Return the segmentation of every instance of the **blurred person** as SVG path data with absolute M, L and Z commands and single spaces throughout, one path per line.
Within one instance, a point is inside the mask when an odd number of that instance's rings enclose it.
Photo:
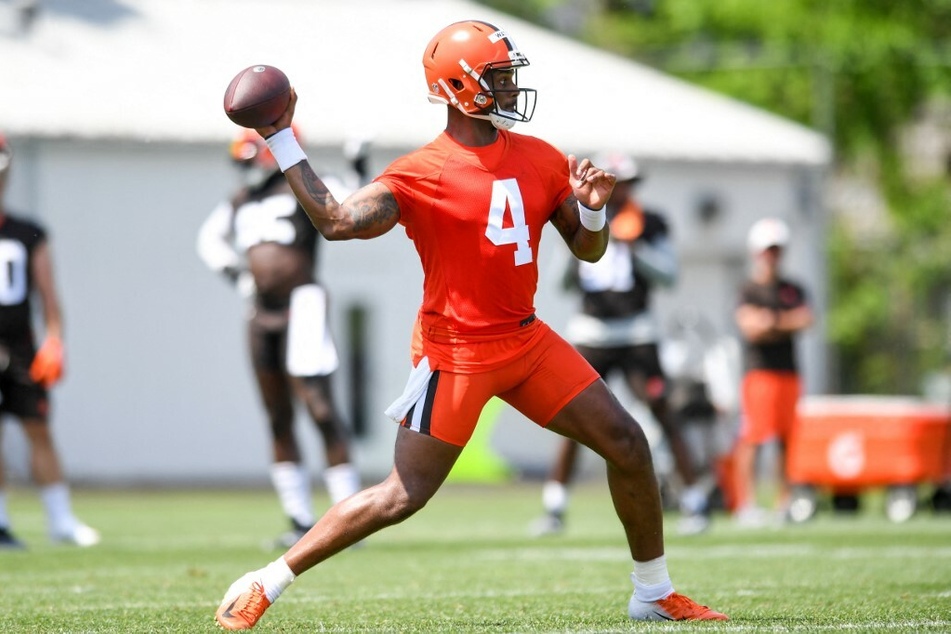
M 668 405 L 691 451 L 694 464 L 708 488 L 706 515 L 717 509 L 733 511 L 732 454 L 739 406 L 742 371 L 742 353 L 739 339 L 732 335 L 718 335 L 715 327 L 699 308 L 687 308 L 675 312 L 662 349 L 663 366 L 668 376 L 669 390 Z
M 741 388 L 741 414 L 739 431 L 733 458 L 735 481 L 735 519 L 740 525 L 757 526 L 768 520 L 768 513 L 756 503 L 756 456 L 765 444 L 775 442 L 777 447 L 777 470 L 780 483 L 775 507 L 782 517 L 788 505 L 790 488 L 785 479 L 786 445 L 795 420 L 797 403 L 801 393 L 801 383 L 795 348 L 796 335 L 813 324 L 813 316 L 804 287 L 783 275 L 782 258 L 790 239 L 790 231 L 785 222 L 776 218 L 763 218 L 754 223 L 748 232 L 748 248 L 751 259 L 751 273 L 740 289 L 735 318 L 743 342 L 744 354 L 744 371 Z
M 723 620 L 727 617 L 674 592 L 666 566 L 660 497 L 647 441 L 641 429 L 578 352 L 535 315 L 538 243 L 545 225 L 552 222 L 575 256 L 593 261 L 601 257 L 608 242 L 604 208 L 616 178 L 586 160 L 565 155 L 544 141 L 508 131 L 517 122 L 531 120 L 535 91 L 518 87 L 516 71 L 529 63 L 505 32 L 485 22 L 467 21 L 446 26 L 425 46 L 423 62 L 431 102 L 446 106 L 447 127 L 434 141 L 395 161 L 371 183 L 339 202 L 312 170 L 290 127 L 298 97 L 293 91 L 288 109 L 274 125 L 257 130 L 265 137 L 299 200 L 320 232 L 329 240 L 372 239 L 401 224 L 417 249 L 424 273 L 423 300 L 413 332 L 411 351 L 413 366 L 404 392 L 386 411 L 397 422 L 393 469 L 385 480 L 333 506 L 302 539 L 269 565 L 242 576 L 228 588 L 215 616 L 225 629 L 249 629 L 298 576 L 370 534 L 403 521 L 424 507 L 444 482 L 475 428 L 480 412 L 489 399 L 497 395 L 539 425 L 588 445 L 605 458 L 613 502 L 629 543 L 635 591 L 628 604 L 629 617 L 640 620 Z
M 652 290 L 658 287 L 670 287 L 675 284 L 679 268 L 678 259 L 671 240 L 668 222 L 661 212 L 643 208 L 636 195 L 636 187 L 643 181 L 643 173 L 633 158 L 618 152 L 612 152 L 596 158 L 596 164 L 617 176 L 617 182 L 605 208 L 611 234 L 604 256 L 596 262 L 572 261 L 566 279 L 566 286 L 581 292 L 581 308 L 568 322 L 566 337 L 606 382 L 614 373 L 619 374 L 632 394 L 649 408 L 668 442 L 679 477 L 685 487 L 680 496 L 680 504 L 683 515 L 679 527 L 682 533 L 697 533 L 707 528 L 706 508 L 707 490 L 698 477 L 690 451 L 668 406 L 668 382 L 661 365 L 659 350 L 660 333 L 651 304 Z M 556 459 L 543 486 L 542 501 L 545 514 L 531 523 L 530 532 L 536 537 L 563 531 L 569 499 L 568 489 L 577 465 L 579 444 L 570 438 L 560 442 Z
M 280 536 L 275 545 L 285 548 L 297 541 L 315 522 L 310 471 L 303 459 L 295 431 L 295 402 L 303 403 L 322 440 L 325 454 L 324 482 L 332 502 L 338 502 L 359 490 L 359 474 L 352 461 L 349 433 L 333 398 L 332 379 L 339 362 L 328 321 L 328 296 L 316 273 L 319 235 L 295 198 L 265 142 L 251 130 L 241 130 L 230 145 L 230 157 L 244 182 L 230 198 L 218 204 L 200 227 L 197 252 L 208 267 L 234 283 L 249 300 L 247 316 L 248 338 L 251 362 L 268 422 L 271 438 L 271 481 L 291 529 Z
M 31 477 L 38 487 L 47 519 L 48 534 L 52 541 L 86 547 L 100 543 L 99 533 L 76 518 L 73 513 L 69 490 L 51 433 L 49 417 L 49 391 L 63 376 L 64 354 L 62 313 L 54 279 L 53 259 L 47 232 L 36 222 L 11 213 L 2 202 L 12 164 L 13 150 L 0 134 L 0 259 L 5 276 L 0 293 L 0 414 L 12 415 L 18 419 L 30 446 Z M 0 548 L 23 548 L 25 544 L 12 534 L 4 483 L 4 468 L 0 451 Z M 37 349 L 33 323 L 33 297 L 42 303 L 43 340 Z

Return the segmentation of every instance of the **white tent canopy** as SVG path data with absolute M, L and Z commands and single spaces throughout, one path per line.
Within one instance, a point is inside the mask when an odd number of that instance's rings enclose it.
M 823 165 L 830 159 L 827 140 L 809 129 L 669 77 L 621 57 L 608 54 L 465 0 L 350 0 L 341 2 L 290 0 L 40 0 L 38 16 L 30 29 L 19 28 L 13 3 L 0 3 L 0 83 L 5 89 L 0 105 L 0 129 L 13 136 L 213 141 L 231 137 L 234 127 L 222 114 L 221 102 L 225 87 L 237 70 L 259 62 L 277 66 L 286 71 L 301 96 L 297 117 L 311 141 L 337 145 L 354 136 L 371 136 L 378 147 L 411 148 L 432 138 L 445 121 L 441 108 L 427 103 L 420 58 L 426 42 L 439 28 L 459 19 L 483 19 L 506 29 L 533 64 L 520 75 L 521 83 L 539 90 L 539 104 L 533 122 L 517 130 L 545 138 L 569 152 L 614 147 L 644 158 Z

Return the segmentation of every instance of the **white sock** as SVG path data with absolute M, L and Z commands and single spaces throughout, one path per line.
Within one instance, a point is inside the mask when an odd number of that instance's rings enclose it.
M 264 588 L 266 597 L 272 604 L 290 584 L 295 580 L 296 576 L 290 569 L 284 559 L 280 557 L 261 570 L 261 582 Z
M 359 474 L 355 467 L 349 463 L 344 463 L 324 469 L 323 476 L 332 504 L 334 504 L 356 493 L 360 490 L 360 481 Z
M 64 482 L 60 482 L 40 488 L 40 496 L 46 512 L 49 529 L 52 534 L 64 536 L 69 535 L 75 530 L 77 522 L 72 513 L 69 488 Z
M 6 492 L 0 490 L 0 528 L 10 528 L 10 520 L 7 508 L 7 497 Z
M 568 504 L 568 492 L 567 487 L 563 484 L 553 480 L 545 481 L 542 494 L 543 507 L 547 513 L 560 515 L 564 514 Z
M 293 520 L 302 526 L 310 527 L 314 522 L 309 473 L 303 466 L 297 463 L 287 461 L 272 464 L 270 471 L 271 479 L 284 513 Z
M 635 588 L 635 595 L 639 601 L 652 602 L 668 597 L 674 590 L 667 569 L 665 556 L 664 555 L 646 562 L 634 561 L 634 572 L 630 575 Z

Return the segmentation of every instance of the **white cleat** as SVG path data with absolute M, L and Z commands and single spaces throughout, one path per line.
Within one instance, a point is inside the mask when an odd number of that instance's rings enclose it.
M 530 536 L 538 538 L 553 535 L 561 534 L 564 530 L 564 521 L 561 516 L 553 514 L 547 514 L 538 518 L 531 523 L 529 527 L 529 532 Z
M 710 525 L 710 521 L 708 517 L 702 514 L 695 514 L 691 515 L 683 515 L 678 522 L 677 527 L 678 534 L 686 536 L 698 535 L 708 530 Z
M 63 533 L 53 533 L 50 540 L 56 543 L 68 544 L 83 547 L 89 547 L 94 546 L 100 543 L 101 537 L 98 531 L 80 522 L 76 522 L 72 529 Z

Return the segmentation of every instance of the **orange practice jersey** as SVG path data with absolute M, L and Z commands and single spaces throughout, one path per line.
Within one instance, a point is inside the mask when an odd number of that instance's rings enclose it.
M 541 231 L 559 205 L 571 194 L 566 157 L 557 149 L 537 138 L 500 131 L 498 140 L 490 146 L 475 148 L 462 146 L 445 133 L 426 146 L 393 162 L 377 180 L 387 186 L 396 198 L 407 235 L 413 241 L 421 259 L 425 279 L 418 326 L 424 340 L 451 345 L 496 341 L 519 331 L 534 313 L 534 298 L 538 280 L 537 257 Z M 456 353 L 436 353 L 436 362 Z

